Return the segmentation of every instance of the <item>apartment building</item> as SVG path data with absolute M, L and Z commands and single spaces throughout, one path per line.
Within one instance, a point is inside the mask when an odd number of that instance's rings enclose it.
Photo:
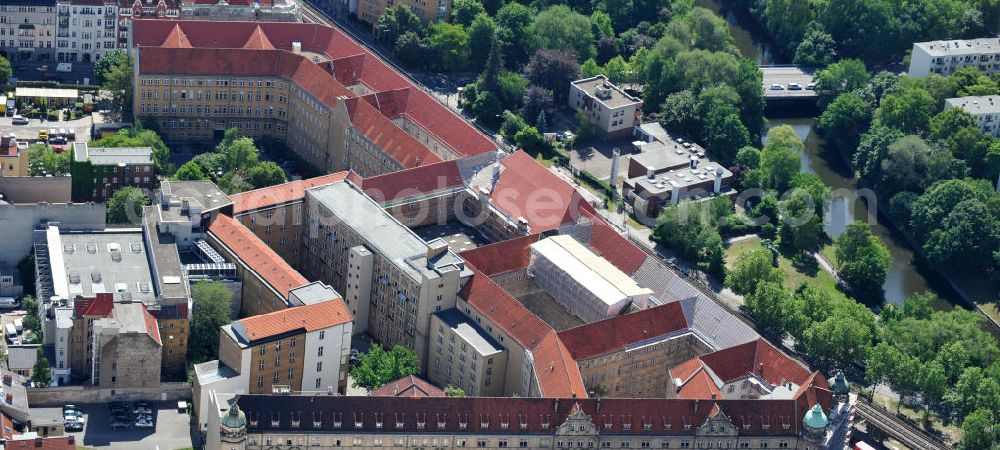
M 12 61 L 50 61 L 54 59 L 56 44 L 56 0 L 2 0 L 0 4 L 0 51 L 8 59 Z
M 29 176 L 27 141 L 19 141 L 13 133 L 8 134 L 10 135 L 0 136 L 0 176 Z
M 161 371 L 162 340 L 158 323 L 142 303 L 123 302 L 129 299 L 120 295 L 116 302 L 115 294 L 97 294 L 89 298 L 81 296 L 76 298 L 70 333 L 70 361 L 73 377 L 77 379 L 85 379 L 88 384 L 113 389 L 153 387 L 159 386 Z
M 982 132 L 996 137 L 1000 137 L 1000 95 L 991 95 L 989 96 L 972 96 L 956 98 L 950 98 L 945 100 L 945 109 L 956 108 L 960 108 L 973 116 Z
M 494 151 L 497 145 L 338 30 L 317 24 L 260 22 L 225 22 L 137 20 L 133 44 L 138 63 L 135 116 L 156 119 L 167 140 L 192 141 L 219 138 L 226 128 L 235 128 L 244 136 L 277 138 L 318 169 L 328 172 L 353 170 L 366 177 L 440 161 Z
M 406 6 L 418 17 L 425 26 L 433 22 L 448 21 L 450 17 L 451 7 L 451 0 L 405 0 L 398 2 L 391 0 L 356 0 L 348 2 L 348 11 L 358 17 L 361 21 L 369 24 L 374 30 L 379 20 L 386 10 L 393 7 Z
M 603 75 L 598 75 L 593 77 L 570 82 L 568 103 L 574 110 L 585 113 L 596 126 L 604 138 L 610 139 L 631 136 L 633 127 L 641 123 L 642 108 L 643 104 L 641 100 L 628 94 L 623 90 L 613 84 Z
M 500 378 L 506 371 L 507 354 L 503 347 L 468 317 L 455 309 L 450 309 L 433 314 L 431 322 L 432 335 L 431 346 L 434 350 L 429 356 L 428 371 L 431 381 L 441 386 L 454 386 L 462 389 L 469 396 L 498 397 L 503 395 L 503 385 Z
M 219 359 L 195 366 L 196 378 L 193 388 L 198 417 L 202 426 L 207 425 L 209 398 L 215 394 L 248 393 L 261 394 L 284 393 L 293 391 L 334 392 L 344 393 L 347 387 L 347 376 L 352 328 L 351 318 L 338 294 L 326 285 L 299 294 L 306 303 L 283 310 L 242 319 L 221 327 L 219 339 Z
M 301 267 L 300 252 L 302 246 L 305 194 L 306 189 L 326 184 L 343 181 L 347 176 L 346 171 L 309 179 L 295 181 L 232 195 L 233 207 L 233 217 L 259 238 L 270 248 L 276 252 L 280 258 L 294 268 Z
M 84 202 L 88 201 L 103 202 L 112 197 L 121 187 L 132 186 L 150 193 L 156 187 L 157 181 L 152 147 L 128 148 L 101 148 L 91 147 L 85 142 L 73 142 L 73 161 L 71 165 L 71 174 L 75 179 L 73 196 L 74 202 Z
M 328 449 L 432 448 L 454 450 L 466 448 L 497 449 L 622 448 L 716 448 L 817 450 L 842 447 L 844 442 L 826 441 L 834 427 L 826 415 L 832 412 L 830 390 L 815 385 L 809 389 L 816 395 L 806 398 L 750 402 L 731 400 L 704 401 L 681 399 L 465 398 L 431 398 L 242 395 L 237 397 L 232 405 L 220 404 L 208 430 L 206 449 L 256 450 L 278 445 Z
M 133 20 L 142 18 L 171 19 L 176 19 L 180 17 L 182 0 L 117 0 L 118 5 L 117 30 L 117 42 L 119 48 L 129 48 L 132 36 Z
M 964 67 L 973 67 L 986 74 L 990 74 L 1000 71 L 1000 38 L 994 37 L 974 39 L 923 42 L 913 43 L 908 74 L 912 77 L 922 77 L 932 73 L 947 76 Z
M 118 48 L 118 5 L 115 1 L 95 0 L 58 0 L 56 60 L 60 62 L 94 62 L 103 54 Z
M 431 314 L 454 307 L 457 294 L 463 282 L 471 275 L 461 258 L 449 251 L 447 243 L 440 239 L 426 242 L 383 210 L 378 204 L 348 181 L 306 189 L 306 225 L 303 253 L 303 270 L 306 277 L 327 282 L 344 295 L 344 299 L 355 320 L 355 333 L 367 332 L 385 346 L 402 345 L 415 351 L 424 369 L 427 361 Z

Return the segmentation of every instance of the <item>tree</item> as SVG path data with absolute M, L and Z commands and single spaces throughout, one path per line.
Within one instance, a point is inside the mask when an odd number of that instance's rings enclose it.
M 486 14 L 486 10 L 483 4 L 478 0 L 454 0 L 451 9 L 451 22 L 460 25 L 467 28 L 479 14 Z
M 460 25 L 441 22 L 431 23 L 427 28 L 430 45 L 436 54 L 439 68 L 447 72 L 457 71 L 466 67 L 468 63 L 468 36 L 464 28 Z
M 445 394 L 449 397 L 466 397 L 465 391 L 461 388 L 448 384 L 444 389 Z
M 397 38 L 393 47 L 393 52 L 405 66 L 416 67 L 427 66 L 428 62 L 426 58 L 431 52 L 429 40 L 412 31 L 407 31 Z
M 872 107 L 857 94 L 852 92 L 848 92 L 838 96 L 830 103 L 817 120 L 817 131 L 832 148 L 846 155 L 851 155 L 859 145 L 861 133 L 869 128 L 873 113 Z
M 20 282 L 23 287 L 23 293 L 27 296 L 31 296 L 36 295 L 36 273 L 35 275 L 36 262 L 34 250 L 30 250 L 28 254 L 18 262 L 17 267 L 18 272 L 20 275 Z
M 567 5 L 554 5 L 540 12 L 534 19 L 531 30 L 537 40 L 540 49 L 572 51 L 575 59 L 585 60 L 594 56 L 596 51 L 593 43 L 594 39 L 589 18 L 571 10 Z
M 251 168 L 247 173 L 247 181 L 256 189 L 281 184 L 287 182 L 284 170 L 276 164 L 267 160 L 266 162 L 261 162 Z
M 903 133 L 896 129 L 882 126 L 875 124 L 861 137 L 858 147 L 853 156 L 853 165 L 860 177 L 873 185 L 877 185 L 882 176 L 882 162 L 887 156 L 889 146 L 903 137 Z
M 760 282 L 755 290 L 750 294 L 745 296 L 746 308 L 758 324 L 766 329 L 770 329 L 775 331 L 780 330 L 784 319 L 784 312 L 791 299 L 791 295 L 781 284 L 769 281 L 767 282 Z
M 70 174 L 72 159 L 72 152 L 68 152 L 57 153 L 50 147 L 44 144 L 40 143 L 31 145 L 28 150 L 28 167 L 30 176 L 62 176 Z
M 749 174 L 747 178 L 759 180 L 761 186 L 753 186 L 781 191 L 787 189 L 792 179 L 801 169 L 801 152 L 804 145 L 791 127 L 785 125 L 773 128 L 768 132 L 767 141 L 761 153 L 760 166 Z
M 96 75 L 103 80 L 101 85 L 103 90 L 111 92 L 112 96 L 111 107 L 111 115 L 123 121 L 132 117 L 133 73 L 133 63 L 131 58 L 127 53 L 123 56 L 116 54 L 108 64 L 106 70 Z M 117 51 L 125 53 L 123 49 Z
M 557 103 L 566 103 L 569 83 L 579 78 L 580 67 L 572 53 L 562 50 L 547 50 L 543 49 L 537 51 L 529 62 L 525 70 L 526 75 L 532 84 L 545 88 L 552 92 Z
M 883 287 L 891 262 L 888 251 L 877 236 L 873 235 L 869 226 L 861 222 L 857 221 L 848 225 L 847 229 L 836 239 L 836 257 L 840 274 L 858 299 L 865 302 L 880 303 L 883 296 Z
M 809 30 L 818 25 L 813 21 L 814 15 L 810 3 L 793 0 L 767 0 L 761 2 L 763 6 L 762 14 L 766 28 L 774 41 L 784 43 L 783 53 L 788 54 L 795 50 L 796 44 L 803 40 L 803 30 L 808 39 Z
M 959 417 L 964 417 L 974 411 L 978 406 L 980 386 L 983 382 L 984 378 L 983 370 L 978 367 L 967 367 L 961 374 L 951 390 L 946 395 L 945 400 L 947 404 L 953 408 Z
M 42 336 L 42 322 L 39 316 L 38 306 L 38 302 L 33 296 L 26 296 L 22 298 L 22 306 L 25 310 L 26 314 L 23 320 L 23 327 L 30 332 L 33 340 L 40 340 Z
M 199 164 L 196 161 L 192 160 L 186 163 L 179 168 L 174 175 L 174 180 L 208 180 L 209 178 L 204 172 Z
M 503 44 L 503 59 L 507 62 L 508 66 L 513 68 L 520 67 L 529 60 L 534 43 L 535 36 L 530 29 L 537 11 L 518 2 L 509 2 L 499 9 L 495 18 L 498 26 L 498 38 Z
M 380 41 L 390 44 L 394 44 L 400 36 L 407 32 L 412 32 L 423 36 L 423 28 L 419 17 L 413 13 L 408 5 L 398 5 L 398 6 L 387 8 L 377 22 L 376 27 L 378 36 Z
M 101 55 L 94 64 L 93 72 L 94 76 L 94 83 L 100 85 L 105 82 L 113 71 L 120 67 L 128 67 L 131 71 L 131 59 L 127 52 L 123 49 L 116 49 Z
M 823 235 L 822 222 L 822 215 L 817 213 L 816 199 L 805 190 L 800 188 L 795 188 L 787 199 L 779 203 L 781 214 L 783 220 L 779 229 L 780 240 L 782 247 L 795 252 L 803 252 L 813 250 L 818 246 Z
M 754 291 L 759 284 L 766 283 L 781 284 L 784 279 L 784 272 L 773 266 L 772 253 L 763 247 L 746 251 L 738 255 L 733 268 L 729 270 L 725 279 L 726 286 L 736 292 L 746 296 Z
M 737 166 L 749 170 L 755 169 L 759 167 L 761 155 L 759 150 L 753 147 L 747 146 L 740 149 L 737 153 L 734 163 Z
M 836 57 L 836 43 L 831 35 L 824 30 L 821 24 L 817 22 L 810 22 L 805 29 L 804 37 L 795 49 L 793 61 L 795 64 L 814 67 L 824 67 L 830 64 Z M 793 1 L 793 3 L 806 5 L 808 3 Z
M 660 108 L 661 114 L 659 118 L 660 124 L 666 129 L 673 133 L 681 134 L 700 138 L 701 134 L 701 125 L 702 117 L 698 114 L 699 100 L 691 90 L 678 91 L 667 96 Z
M 537 128 L 530 126 L 526 126 L 516 133 L 514 140 L 518 147 L 530 153 L 535 154 L 543 150 L 544 141 L 542 135 Z
M 933 312 L 933 305 L 936 299 L 935 295 L 929 292 L 925 292 L 912 295 L 904 300 L 903 314 L 904 316 L 922 320 L 926 320 L 930 319 Z
M 932 185 L 913 203 L 911 211 L 910 232 L 919 242 L 923 242 L 930 238 L 932 231 L 941 227 L 947 217 L 962 201 L 970 200 L 984 204 L 989 204 L 989 200 L 997 195 L 992 189 L 990 182 L 983 180 L 945 180 Z
M 706 118 L 702 138 L 708 151 L 723 165 L 728 165 L 732 163 L 738 150 L 742 147 L 750 145 L 750 135 L 736 111 L 731 108 L 716 108 L 710 112 Z
M 856 59 L 845 59 L 832 64 L 817 73 L 815 89 L 820 98 L 821 105 L 824 105 L 843 93 L 853 91 L 864 86 L 870 77 L 864 63 Z
M 945 140 L 956 134 L 960 130 L 969 127 L 977 127 L 976 119 L 966 111 L 961 108 L 949 108 L 937 114 L 930 120 L 929 127 L 929 138 L 936 140 Z
M 483 12 L 474 18 L 468 28 L 468 52 L 470 65 L 477 70 L 483 68 L 492 50 L 494 43 L 497 39 L 497 24 Z
M 534 85 L 530 85 L 526 90 L 523 98 L 521 110 L 520 110 L 522 117 L 536 118 L 536 123 L 538 117 L 543 114 L 547 117 L 552 117 L 554 113 L 555 109 L 552 93 L 547 89 Z
M 413 375 L 419 372 L 419 362 L 415 353 L 404 347 L 396 345 L 387 353 L 379 344 L 374 344 L 367 353 L 359 355 L 358 362 L 351 370 L 351 375 L 354 380 L 354 387 L 361 387 L 369 390 L 373 390 L 387 383 L 409 375 Z
M 814 356 L 842 367 L 851 365 L 867 356 L 877 336 L 878 330 L 874 315 L 865 306 L 849 300 L 832 301 L 829 315 L 819 318 L 808 326 L 803 334 L 804 350 Z
M 258 164 L 259 151 L 251 138 L 247 137 L 241 137 L 230 140 L 225 139 L 217 145 L 216 152 L 220 153 L 223 157 L 223 168 L 228 172 L 246 171 Z
M 156 172 L 167 175 L 173 173 L 173 168 L 169 161 L 171 151 L 156 131 L 145 127 L 142 122 L 138 122 L 135 126 L 123 129 L 113 135 L 94 141 L 90 143 L 91 147 L 150 147 L 153 151 L 153 156 Z
M 52 383 L 51 372 L 51 366 L 46 357 L 42 346 L 38 346 L 36 353 L 36 361 L 32 369 L 31 381 L 35 387 L 48 387 Z
M 899 44 L 900 15 L 895 3 L 890 0 L 830 0 L 816 4 L 818 8 L 816 16 L 837 43 L 842 57 L 862 57 L 871 62 L 880 61 L 889 56 Z
M 757 144 L 765 128 L 764 108 L 765 104 L 763 86 L 763 74 L 755 62 L 745 59 L 741 59 L 734 78 L 731 82 L 740 99 L 739 106 L 740 119 L 745 126 L 753 143 Z
M 606 63 L 603 68 L 603 74 L 613 83 L 619 84 L 625 82 L 627 78 L 628 68 L 627 62 L 619 54 Z
M 218 356 L 219 328 L 231 322 L 234 294 L 224 283 L 216 281 L 200 281 L 192 286 L 192 294 L 193 308 L 191 314 L 190 330 L 188 344 L 188 359 L 193 363 L 199 363 L 214 358 Z
M 989 411 L 985 409 L 978 409 L 966 416 L 962 423 L 962 433 L 963 437 L 958 449 L 965 450 L 974 450 L 995 448 L 1000 438 L 1000 431 L 997 430 L 997 418 Z
M 5 84 L 12 75 L 12 71 L 10 63 L 4 56 L 0 56 L 0 84 Z
M 944 271 L 953 273 L 986 272 L 997 269 L 993 254 L 1000 249 L 1000 219 L 995 214 L 997 210 L 975 200 L 969 199 L 960 202 L 948 213 L 943 222 L 931 232 L 930 237 L 923 246 L 929 261 L 936 267 Z
M 938 361 L 931 361 L 924 364 L 920 367 L 920 390 L 924 402 L 930 407 L 936 406 L 942 399 L 945 393 L 947 386 L 947 376 L 944 368 Z
M 884 126 L 895 128 L 905 133 L 919 133 L 928 130 L 931 117 L 937 108 L 935 101 L 926 90 L 913 88 L 886 95 L 882 100 L 880 106 L 875 110 L 874 120 Z
M 711 217 L 713 209 L 711 205 L 701 204 L 687 201 L 676 204 L 671 204 L 664 208 L 657 220 L 657 225 L 650 239 L 673 250 L 680 258 L 697 263 L 699 268 L 720 277 L 724 277 L 724 248 L 717 227 L 717 220 Z
M 879 72 L 866 83 L 865 86 L 855 91 L 860 97 L 872 106 L 876 106 L 880 104 L 882 99 L 885 95 L 901 91 L 903 87 L 900 81 L 900 76 L 892 72 L 882 70 Z
M 142 218 L 142 209 L 149 204 L 149 199 L 141 189 L 131 186 L 127 186 L 118 189 L 107 203 L 107 222 L 110 224 L 139 224 Z
M 881 177 L 875 186 L 878 191 L 889 195 L 903 191 L 911 191 L 918 192 L 923 190 L 929 176 L 929 166 L 928 159 L 932 151 L 932 147 L 917 135 L 908 135 L 897 140 L 889 146 L 885 159 L 881 163 Z

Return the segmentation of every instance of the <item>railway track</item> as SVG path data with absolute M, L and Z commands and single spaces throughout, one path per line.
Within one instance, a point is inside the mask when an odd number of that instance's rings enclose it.
M 864 419 L 887 435 L 914 450 L 947 450 L 951 448 L 922 431 L 915 428 L 906 421 L 901 419 L 894 414 L 879 407 L 871 404 L 866 401 L 859 399 L 856 411 L 858 416 Z

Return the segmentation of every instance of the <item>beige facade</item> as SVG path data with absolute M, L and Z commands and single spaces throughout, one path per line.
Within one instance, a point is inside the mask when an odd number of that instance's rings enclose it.
M 712 348 L 692 332 L 688 332 L 676 336 L 664 336 L 654 342 L 632 349 L 622 348 L 618 351 L 582 359 L 577 361 L 583 380 L 589 391 L 597 390 L 601 385 L 609 398 L 669 398 L 675 395 L 668 369 L 691 358 L 710 352 Z
M 404 0 L 400 1 L 388 0 L 361 0 L 357 2 L 358 6 L 357 17 L 361 20 L 371 25 L 374 29 L 379 19 L 389 7 L 405 5 L 415 14 L 419 17 L 424 25 L 438 21 L 445 21 L 449 20 L 451 9 L 451 0 Z
M 643 104 L 640 99 L 633 97 L 614 85 L 603 75 L 598 75 L 594 77 L 575 81 L 570 84 L 568 101 L 570 107 L 577 111 L 584 112 L 606 138 L 614 138 L 631 136 L 633 127 L 640 124 Z
M 236 219 L 250 230 L 273 250 L 286 262 L 293 267 L 300 268 L 300 253 L 302 246 L 301 239 L 302 234 L 303 200 L 292 203 L 281 204 L 234 215 Z
M 497 342 L 483 332 L 476 324 L 456 310 L 453 309 L 432 315 L 431 327 L 432 333 L 431 348 L 433 352 L 429 355 L 428 370 L 430 380 L 440 386 L 456 386 L 471 396 L 494 397 L 503 395 L 503 375 L 506 371 L 507 353 Z

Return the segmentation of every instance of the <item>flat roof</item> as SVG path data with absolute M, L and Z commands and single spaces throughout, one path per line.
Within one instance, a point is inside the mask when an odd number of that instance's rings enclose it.
M 151 147 L 89 147 L 87 143 L 83 142 L 74 142 L 73 146 L 75 162 L 84 162 L 89 160 L 93 165 L 143 164 L 153 164 L 153 151 Z
M 431 278 L 437 278 L 436 270 L 447 269 L 447 265 L 459 270 L 464 270 L 464 261 L 448 249 L 431 261 L 427 261 L 428 244 L 411 230 L 399 222 L 384 210 L 379 204 L 349 183 L 341 182 L 307 189 L 307 198 L 311 196 L 332 213 L 335 217 L 360 235 L 364 240 L 366 245 L 392 262 L 412 277 L 419 280 L 421 275 Z
M 69 296 L 74 298 L 78 295 L 92 297 L 98 293 L 129 293 L 132 301 L 155 302 L 155 294 L 152 283 L 152 273 L 142 232 L 137 229 L 125 229 L 94 232 L 74 232 L 60 233 L 61 243 L 60 251 L 64 264 Z M 49 263 L 55 265 L 54 260 Z
M 43 88 L 17 87 L 15 91 L 15 97 L 35 97 L 58 98 L 70 98 L 74 99 L 79 97 L 78 90 L 74 89 Z
M 690 150 L 675 142 L 667 143 L 656 141 L 641 146 L 640 153 L 631 155 L 631 159 L 645 167 L 657 171 L 667 170 L 688 165 L 692 154 Z M 695 149 L 695 153 L 703 151 L 699 147 L 695 147 L 693 143 L 691 148 Z
M 160 185 L 161 197 L 165 200 L 186 200 L 201 207 L 203 213 L 223 208 L 233 203 L 229 196 L 216 185 L 210 181 L 173 181 L 163 180 Z M 178 220 L 180 208 L 169 207 L 165 204 L 162 213 L 167 220 Z
M 653 294 L 651 290 L 639 286 L 634 280 L 611 263 L 585 247 L 570 235 L 559 235 L 544 239 L 530 245 L 532 251 L 538 253 L 548 259 L 609 306 L 619 302 L 622 298 L 647 294 Z
M 922 42 L 914 43 L 914 46 L 922 49 L 931 56 L 962 55 L 969 55 L 987 53 L 995 53 L 1000 52 L 1000 38 L 993 37 L 991 38 L 985 38 L 962 40 L 946 40 Z
M 455 333 L 475 348 L 478 353 L 485 355 L 489 355 L 503 351 L 503 347 L 487 333 L 467 316 L 463 314 L 454 308 L 434 313 L 438 318 Z
M 629 95 L 609 81 L 604 75 L 598 75 L 593 77 L 574 81 L 571 83 L 583 90 L 609 108 L 617 108 L 633 104 L 642 103 L 641 99 L 636 98 Z M 602 98 L 597 96 L 598 89 L 607 89 L 610 94 L 610 98 Z
M 341 295 L 331 287 L 321 282 L 317 281 L 301 287 L 293 289 L 289 291 L 289 300 L 296 299 L 303 305 L 310 305 L 322 302 L 341 298 Z
M 143 215 L 143 233 L 153 266 L 153 274 L 156 278 L 154 286 L 162 297 L 170 303 L 169 299 L 189 299 L 189 287 L 185 279 L 176 243 L 172 234 L 160 232 L 156 225 L 158 205 L 144 206 Z
M 701 159 L 697 168 L 693 169 L 686 167 L 676 169 L 656 174 L 652 179 L 645 175 L 632 178 L 626 181 L 628 184 L 641 186 L 646 191 L 652 194 L 661 194 L 676 189 L 686 188 L 714 179 L 717 171 L 721 170 L 723 179 L 732 176 L 731 172 L 717 163 Z
M 953 98 L 949 98 L 945 100 L 946 109 L 952 107 L 958 107 L 973 115 L 991 114 L 1000 112 L 1000 95 L 991 95 L 987 96 L 972 96 Z
M 36 362 L 37 354 L 37 349 L 42 346 L 38 344 L 24 344 L 20 345 L 14 345 L 8 346 L 7 363 L 8 370 L 23 369 L 31 369 Z
M 195 374 L 199 384 L 207 384 L 213 382 L 237 377 L 240 373 L 217 360 L 214 360 L 194 365 Z

